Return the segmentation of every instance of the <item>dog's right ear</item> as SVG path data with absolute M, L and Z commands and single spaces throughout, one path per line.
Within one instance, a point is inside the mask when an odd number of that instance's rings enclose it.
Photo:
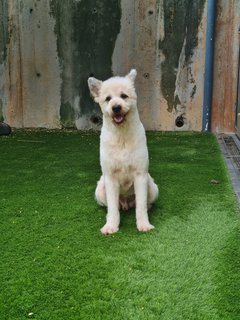
M 91 78 L 88 78 L 88 84 L 90 92 L 93 97 L 96 103 L 97 101 L 98 103 L 98 99 L 100 90 L 102 83 L 103 82 L 93 77 L 89 77 Z

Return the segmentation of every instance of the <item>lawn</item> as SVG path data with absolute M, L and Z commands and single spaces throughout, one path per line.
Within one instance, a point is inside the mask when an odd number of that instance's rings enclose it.
M 138 232 L 135 225 L 134 211 L 122 213 L 120 231 L 112 236 L 104 236 L 99 232 L 105 221 L 105 209 L 98 206 L 94 199 L 94 188 L 100 175 L 99 156 L 99 134 L 94 132 L 26 131 L 15 131 L 11 137 L 0 137 L 0 155 L 1 159 L 0 176 L 0 246 L 1 250 L 0 271 L 0 319 L 14 320 L 23 319 L 54 320 L 99 320 L 158 320 L 219 319 L 236 320 L 240 318 L 240 215 L 223 158 L 214 135 L 197 133 L 147 133 L 150 158 L 150 171 L 160 188 L 160 198 L 150 212 L 150 220 L 156 228 L 147 234 Z

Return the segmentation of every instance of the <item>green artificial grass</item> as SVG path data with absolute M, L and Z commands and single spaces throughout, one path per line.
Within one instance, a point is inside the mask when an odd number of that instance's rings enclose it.
M 239 211 L 223 159 L 215 137 L 211 134 L 189 133 L 147 133 L 150 158 L 150 171 L 160 188 L 160 198 L 150 212 L 150 220 L 156 228 L 148 233 L 138 233 L 135 224 L 134 210 L 122 214 L 120 232 L 111 236 L 104 236 L 99 232 L 105 221 L 106 210 L 98 206 L 94 199 L 96 182 L 100 175 L 99 154 L 99 134 L 94 132 L 16 131 L 11 137 L 0 137 L 0 246 L 1 250 L 0 271 L 0 319 L 76 320 L 101 319 L 106 320 L 139 319 L 143 320 L 216 319 L 240 319 L 240 254 Z

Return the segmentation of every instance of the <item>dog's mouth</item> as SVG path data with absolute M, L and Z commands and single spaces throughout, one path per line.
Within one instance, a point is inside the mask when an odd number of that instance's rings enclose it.
M 112 118 L 115 124 L 119 125 L 123 123 L 125 120 L 125 115 L 120 114 L 118 115 L 113 116 L 113 118 Z

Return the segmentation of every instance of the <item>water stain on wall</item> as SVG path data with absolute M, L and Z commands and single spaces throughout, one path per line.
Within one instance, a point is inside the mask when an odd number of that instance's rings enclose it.
M 100 113 L 99 107 L 95 104 L 90 96 L 87 84 L 87 80 L 90 75 L 100 79 L 106 79 L 112 75 L 111 64 L 111 60 L 114 47 L 117 36 L 120 30 L 121 10 L 120 2 L 113 0 L 99 0 L 65 1 L 51 0 L 51 14 L 55 17 L 56 21 L 55 32 L 57 36 L 57 47 L 61 65 L 62 73 L 61 107 L 60 114 L 63 126 L 76 126 L 80 129 L 89 128 L 91 120 L 96 113 L 95 120 L 99 118 L 96 116 Z
M 168 111 L 171 112 L 176 107 L 179 102 L 179 98 L 174 95 L 175 91 L 176 75 L 180 57 L 184 43 L 185 41 L 185 62 L 186 64 L 190 63 L 195 48 L 198 44 L 198 29 L 201 21 L 204 8 L 205 0 L 198 0 L 194 1 L 188 0 L 169 0 L 164 2 L 164 39 L 159 41 L 158 45 L 160 50 L 164 53 L 165 59 L 162 63 L 162 81 L 161 83 L 162 93 L 168 104 Z
M 8 31 L 8 2 L 4 0 L 0 0 L 0 80 L 4 78 L 3 77 L 3 63 L 5 62 L 7 54 Z M 0 81 L 0 117 L 0 121 L 3 121 L 3 102 L 2 98 L 4 95 L 4 84 Z
M 7 1 L 3 0 L 0 0 L 0 64 L 1 64 L 5 61 L 7 54 L 8 28 L 8 5 Z

